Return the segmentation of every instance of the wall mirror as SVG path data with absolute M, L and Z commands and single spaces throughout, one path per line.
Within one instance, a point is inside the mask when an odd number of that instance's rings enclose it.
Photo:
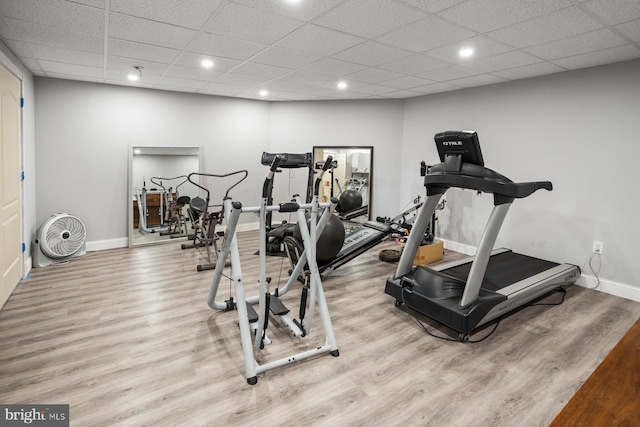
M 189 231 L 187 221 L 183 220 L 187 217 L 188 200 L 199 195 L 199 189 L 187 180 L 188 174 L 200 171 L 202 162 L 200 147 L 129 146 L 128 203 L 128 225 L 129 247 L 170 242 L 177 239 L 185 239 Z
M 361 224 L 370 219 L 371 188 L 373 173 L 372 169 L 373 163 L 373 147 L 369 146 L 358 147 L 354 146 L 313 146 L 314 161 L 318 167 L 318 162 L 323 162 L 330 154 L 337 163 L 330 173 L 325 173 L 320 187 L 319 196 L 321 202 L 329 201 L 331 196 L 338 198 L 339 203 L 335 211 L 341 219 L 347 223 Z

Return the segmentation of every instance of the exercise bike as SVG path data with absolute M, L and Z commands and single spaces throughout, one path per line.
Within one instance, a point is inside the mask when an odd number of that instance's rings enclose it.
M 190 199 L 187 212 L 193 233 L 187 236 L 192 243 L 182 243 L 181 249 L 205 248 L 207 255 L 207 262 L 203 264 L 198 264 L 196 267 L 199 272 L 215 268 L 215 260 L 212 256 L 218 252 L 217 241 L 225 234 L 222 232 L 217 232 L 215 227 L 222 223 L 224 216 L 224 204 L 210 204 L 210 190 L 194 180 L 197 177 L 225 178 L 237 175 L 242 175 L 227 188 L 222 199 L 228 199 L 230 191 L 246 179 L 249 173 L 245 170 L 240 170 L 226 174 L 191 173 L 187 176 L 187 180 L 194 185 L 204 191 L 205 199 L 198 196 Z M 212 254 L 211 246 L 214 249 Z

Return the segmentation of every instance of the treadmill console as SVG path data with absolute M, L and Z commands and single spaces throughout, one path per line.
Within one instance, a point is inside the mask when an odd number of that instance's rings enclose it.
M 445 163 L 447 170 L 454 171 L 459 171 L 462 163 L 469 163 L 484 167 L 484 163 L 477 133 L 473 131 L 444 131 L 446 132 L 437 133 L 434 137 L 439 156 L 441 162 Z

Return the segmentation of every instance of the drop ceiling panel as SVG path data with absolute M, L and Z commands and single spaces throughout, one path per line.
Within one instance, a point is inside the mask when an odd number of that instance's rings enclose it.
M 542 59 L 521 51 L 515 50 L 510 52 L 470 61 L 465 63 L 466 67 L 489 73 L 511 68 L 542 62 Z
M 365 94 L 374 95 L 379 95 L 398 90 L 392 87 L 372 84 L 374 85 L 370 85 L 362 86 L 357 89 L 357 92 Z
M 445 9 L 447 9 L 455 5 L 463 2 L 465 0 L 403 0 L 404 2 L 412 5 L 426 11 L 430 13 L 435 13 Z
M 375 66 L 393 61 L 412 54 L 412 52 L 400 50 L 384 44 L 371 41 L 368 41 L 339 53 L 333 57 L 369 66 Z
M 189 79 L 184 78 L 186 79 L 165 76 L 159 80 L 158 84 L 166 88 L 175 88 L 194 89 L 194 90 L 202 88 L 209 82 L 205 81 Z
M 378 68 L 371 67 L 351 74 L 348 77 L 359 81 L 371 83 L 378 83 L 383 81 L 401 77 L 403 74 L 395 72 Z
M 266 79 L 270 80 L 288 73 L 291 72 L 291 69 L 249 62 L 245 62 L 232 70 L 232 73 L 246 76 L 255 77 L 259 79 Z
M 110 0 L 109 5 L 111 11 L 140 17 L 156 21 L 163 22 L 185 27 L 199 30 L 224 1 L 219 0 L 136 0 Z
M 493 72 L 494 75 L 507 79 L 512 80 L 522 79 L 537 76 L 560 72 L 565 70 L 563 68 L 548 62 L 543 62 L 524 66 L 501 71 Z
M 616 47 L 560 59 L 552 61 L 555 64 L 568 69 L 576 69 L 629 60 L 638 57 L 638 48 L 626 45 L 624 46 Z
M 420 77 L 426 78 L 432 80 L 442 82 L 477 75 L 482 73 L 477 70 L 472 69 L 459 65 L 452 65 L 445 67 L 436 69 L 417 74 Z
M 104 76 L 103 67 L 92 67 L 80 65 L 69 64 L 51 61 L 39 60 L 39 63 L 44 71 L 62 74 L 75 75 L 83 76 L 84 75 L 96 78 L 100 78 Z
M 178 65 L 174 65 L 169 67 L 163 75 L 166 77 L 170 77 L 182 79 L 191 79 L 199 81 L 203 81 L 208 82 L 217 78 L 219 78 L 225 73 L 218 71 L 216 71 L 209 69 L 177 66 Z
M 376 40 L 390 45 L 415 52 L 421 52 L 460 40 L 469 38 L 475 35 L 473 31 L 461 28 L 436 16 L 432 16 L 404 26 L 402 28 L 380 37 Z
M 410 89 L 416 87 L 428 85 L 434 83 L 434 81 L 418 77 L 412 76 L 406 76 L 398 78 L 379 83 L 382 85 L 398 89 Z
M 276 43 L 276 46 L 323 56 L 329 56 L 358 44 L 364 42 L 364 39 L 358 37 L 315 25 L 307 24 L 287 36 L 280 41 Z
M 277 80 L 301 84 L 306 86 L 309 85 L 323 85 L 330 81 L 334 81 L 335 77 L 314 73 L 302 71 L 295 71 L 285 75 L 278 78 Z
M 640 42 L 640 20 L 637 20 L 629 22 L 614 27 L 619 31 L 625 36 L 635 42 Z
M 148 88 L 272 100 L 402 98 L 535 76 L 631 59 L 640 58 L 640 1 L 634 0 L 303 0 L 296 2 L 275 0 L 0 0 L 0 39 L 34 75 Z M 136 65 L 144 67 L 141 79 L 133 84 L 126 77 Z M 465 60 L 457 53 L 464 47 L 473 47 L 474 56 Z M 335 87 L 339 78 L 348 82 L 349 87 L 342 92 Z M 212 70 L 201 67 L 203 58 L 214 61 Z M 258 94 L 261 87 L 272 92 L 265 99 Z
M 640 19 L 640 2 L 637 0 L 591 0 L 583 3 L 585 7 L 604 19 L 609 24 L 613 25 L 637 19 Z
M 313 21 L 319 25 L 365 38 L 373 38 L 402 27 L 425 16 L 425 13 L 399 2 L 384 0 L 349 0 L 321 16 Z
M 267 0 L 231 0 L 231 2 L 255 8 L 260 10 L 285 16 L 307 22 L 332 9 L 346 0 L 332 0 L 312 1 L 305 4 L 295 4 L 291 2 Z
M 445 61 L 419 54 L 415 54 L 385 64 L 379 65 L 379 68 L 397 72 L 403 74 L 407 74 L 411 75 L 434 69 L 441 68 L 451 64 Z
M 251 58 L 252 62 L 295 69 L 301 68 L 322 58 L 321 56 L 273 46 L 264 50 Z
M 109 39 L 108 44 L 108 54 L 121 57 L 141 59 L 141 60 L 164 63 L 170 64 L 174 61 L 180 52 L 179 50 L 145 44 L 122 40 L 114 39 Z M 133 60 L 131 66 L 138 65 Z
M 104 63 L 104 55 L 99 53 L 76 50 L 36 44 L 27 44 L 28 49 L 32 53 L 34 57 L 44 60 L 66 63 L 71 64 L 98 67 L 102 67 Z
M 240 60 L 245 60 L 266 48 L 266 45 L 208 33 L 199 33 L 189 44 L 185 50 L 196 53 L 200 53 Z
M 57 27 L 53 27 L 35 23 L 13 19 L 6 19 L 7 23 L 12 27 L 23 42 L 81 50 L 101 53 L 103 50 L 104 41 L 103 37 L 91 34 L 81 33 L 75 31 Z
M 46 25 L 89 34 L 100 35 L 104 33 L 104 10 L 64 0 L 2 0 L 0 3 L 0 12 L 4 15 L 24 21 Z
M 430 94 L 456 90 L 460 89 L 460 87 L 451 85 L 444 83 L 437 83 L 429 85 L 415 88 L 412 90 L 424 94 Z
M 572 5 L 571 0 L 469 0 L 438 13 L 438 15 L 459 24 L 482 33 L 501 28 L 520 22 L 539 17 Z
M 447 83 L 455 86 L 464 87 L 471 87 L 487 85 L 498 83 L 506 81 L 507 80 L 493 75 L 487 74 L 481 74 L 474 76 L 452 80 L 448 81 Z
M 273 14 L 235 3 L 227 3 L 203 28 L 204 31 L 225 36 L 231 36 L 238 39 L 252 41 L 264 44 L 270 44 L 274 43 L 304 24 L 302 21 L 295 20 L 284 16 Z
M 476 57 L 482 58 L 506 52 L 515 49 L 511 46 L 484 36 L 475 36 L 437 48 L 429 50 L 425 52 L 428 56 L 437 58 L 452 63 L 458 63 L 462 64 L 470 60 L 467 58 L 460 57 L 459 52 L 462 48 L 472 48 Z
M 132 64 L 135 60 L 135 66 L 143 66 L 143 76 L 145 81 L 151 75 L 162 76 L 170 66 L 166 63 L 162 63 L 137 59 L 134 60 L 130 58 L 121 57 L 110 55 L 107 62 L 107 69 L 117 70 L 122 79 L 126 79 L 126 76 L 133 71 L 133 66 Z
M 367 68 L 366 66 L 336 59 L 330 58 L 324 58 L 303 68 L 304 71 L 338 77 L 347 75 Z
M 214 72 L 223 73 L 228 72 L 242 63 L 242 61 L 203 54 L 188 52 L 182 52 L 178 58 L 174 63 L 174 65 L 178 66 L 202 69 L 201 62 L 206 59 L 208 60 L 212 60 L 214 64 L 213 69 Z
M 195 30 L 180 27 L 173 25 L 136 17 L 115 13 L 111 13 L 109 19 L 109 33 L 112 38 L 131 41 L 176 49 L 183 49 L 187 44 L 196 34 Z
M 489 36 L 522 49 L 523 48 L 584 33 L 602 28 L 602 25 L 592 18 L 575 7 L 570 7 L 551 14 L 488 33 Z
M 527 48 L 524 50 L 530 53 L 538 56 L 547 60 L 551 60 L 585 53 L 596 50 L 600 50 L 612 47 L 620 46 L 628 43 L 608 29 L 602 29 L 591 32 Z
M 34 57 L 33 53 L 29 48 L 28 44 L 19 41 L 13 40 L 5 40 L 5 43 L 13 53 L 17 56 L 21 58 L 28 58 L 30 59 Z M 52 48 L 51 46 L 47 46 L 47 48 Z

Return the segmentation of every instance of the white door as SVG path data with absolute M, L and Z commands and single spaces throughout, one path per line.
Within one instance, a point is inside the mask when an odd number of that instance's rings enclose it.
M 0 291 L 0 308 L 2 307 L 20 281 L 22 272 L 22 242 L 20 178 L 20 81 L 0 64 L 0 191 Z

